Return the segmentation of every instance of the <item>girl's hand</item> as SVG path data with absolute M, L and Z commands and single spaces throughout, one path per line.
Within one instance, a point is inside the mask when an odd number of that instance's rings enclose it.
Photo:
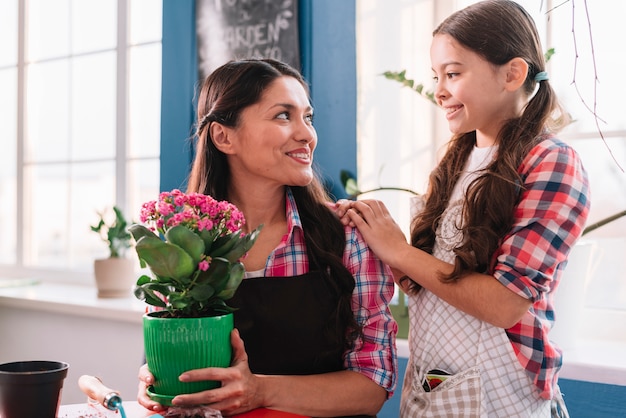
M 345 226 L 349 225 L 349 226 L 353 227 L 355 226 L 347 215 L 346 212 L 351 208 L 354 201 L 345 199 L 341 199 L 334 203 L 332 202 L 327 203 L 327 205 L 339 218 L 342 224 Z
M 251 373 L 248 364 L 248 357 L 242 340 L 236 328 L 231 334 L 231 342 L 233 349 L 233 361 L 230 368 L 208 368 L 193 370 L 184 373 L 180 376 L 180 380 L 186 382 L 211 380 L 222 382 L 222 387 L 201 392 L 176 396 L 172 402 L 175 406 L 204 404 L 214 409 L 219 410 L 226 415 L 231 415 L 246 412 L 264 406 L 261 394 L 259 378 Z
M 396 261 L 397 257 L 408 244 L 405 235 L 389 213 L 383 202 L 376 200 L 360 200 L 358 201 L 349 201 L 349 204 L 340 204 L 337 210 L 343 210 L 348 206 L 343 217 L 348 217 L 350 225 L 356 226 L 369 246 L 378 257 L 384 262 L 396 270 L 400 267 Z
M 154 384 L 154 377 L 149 370 L 146 363 L 139 370 L 138 379 L 139 377 L 138 393 L 137 400 L 140 405 L 147 409 L 154 411 L 160 411 L 166 409 L 164 406 L 154 401 L 149 398 L 146 391 L 148 387 Z

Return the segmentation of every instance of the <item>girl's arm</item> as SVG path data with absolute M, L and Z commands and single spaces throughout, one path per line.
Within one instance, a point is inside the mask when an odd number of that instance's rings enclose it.
M 445 283 L 440 280 L 441 275 L 452 273 L 453 266 L 440 260 L 433 256 L 408 244 L 404 234 L 392 218 L 382 202 L 370 200 L 351 202 L 351 208 L 347 210 L 346 214 L 359 230 L 374 252 L 393 269 L 401 271 L 411 279 L 457 308 L 473 316 L 499 327 L 508 328 L 516 324 L 531 305 L 531 301 L 510 291 L 492 276 L 478 273 L 474 273 L 454 283 Z

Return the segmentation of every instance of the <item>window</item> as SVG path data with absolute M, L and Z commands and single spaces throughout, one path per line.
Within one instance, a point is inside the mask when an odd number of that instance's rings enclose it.
M 428 176 L 436 161 L 440 147 L 451 137 L 443 115 L 433 104 L 413 91 L 381 76 L 382 72 L 407 70 L 406 77 L 424 84 L 425 90 L 433 90 L 429 51 L 433 28 L 452 12 L 474 2 L 470 0 L 392 0 L 385 2 L 366 0 L 357 2 L 357 57 L 358 91 L 357 118 L 358 154 L 357 158 L 359 186 L 362 191 L 384 186 L 395 186 L 425 192 Z M 613 46 L 613 40 L 624 36 L 626 30 L 620 20 L 626 10 L 626 5 L 621 2 L 583 2 L 565 2 L 525 0 L 519 1 L 534 17 L 541 34 L 545 49 L 554 48 L 555 52 L 548 64 L 548 72 L 559 97 L 576 121 L 559 135 L 579 152 L 589 173 L 592 191 L 592 205 L 589 224 L 626 208 L 626 125 L 619 102 L 626 92 L 620 77 L 620 56 Z M 626 312 L 625 262 L 623 255 L 626 248 L 626 217 L 590 234 L 585 239 L 593 240 L 598 248 L 592 281 L 587 288 L 586 307 Z M 393 215 L 408 235 L 410 215 L 410 194 L 392 191 L 378 191 L 366 197 L 384 200 Z M 600 118 L 599 125 L 606 142 L 602 141 L 595 118 L 586 106 L 595 107 Z M 593 54 L 590 45 L 589 27 L 593 37 Z M 594 58 L 598 82 L 594 78 Z M 397 300 L 401 309 L 403 301 L 401 297 Z M 590 27 L 586 15 L 586 7 L 589 15 Z M 576 34 L 576 45 L 571 35 Z
M 52 278 L 57 277 L 89 283 L 94 258 L 108 257 L 107 247 L 89 228 L 98 221 L 97 212 L 119 205 L 130 220 L 137 219 L 141 203 L 156 196 L 159 189 L 160 111 L 161 83 L 161 3 L 149 0 L 14 0 L 4 2 L 0 22 L 0 34 L 3 40 L 0 46 L 0 134 L 4 148 L 0 158 L 0 243 L 0 263 L 5 275 L 20 277 Z

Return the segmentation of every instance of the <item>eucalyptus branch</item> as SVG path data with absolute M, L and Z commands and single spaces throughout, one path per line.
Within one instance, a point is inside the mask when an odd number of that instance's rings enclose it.
M 626 216 L 626 210 L 617 213 L 613 215 L 603 219 L 590 225 L 585 228 L 582 234 L 583 236 L 605 225 L 622 217 Z
M 417 196 L 420 194 L 410 189 L 398 187 L 387 187 L 381 186 L 376 188 L 364 191 L 358 190 L 357 189 L 356 193 L 350 195 L 351 199 L 352 198 L 369 193 L 378 191 L 382 191 L 386 190 L 391 191 L 400 191 L 409 193 Z
M 390 80 L 396 81 L 402 84 L 403 86 L 408 87 L 416 92 L 421 96 L 433 103 L 436 104 L 436 101 L 434 97 L 434 92 L 426 90 L 425 92 L 423 83 L 416 83 L 415 80 L 406 78 L 406 69 L 398 72 L 392 71 L 385 71 L 382 75 L 386 78 Z

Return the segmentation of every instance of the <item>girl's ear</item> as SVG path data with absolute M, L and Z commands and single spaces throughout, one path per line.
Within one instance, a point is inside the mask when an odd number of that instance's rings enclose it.
M 528 73 L 529 67 L 528 63 L 524 59 L 517 57 L 510 60 L 506 65 L 507 69 L 506 80 L 506 89 L 510 91 L 514 91 L 520 88 L 524 83 L 526 79 Z
M 231 154 L 232 152 L 231 132 L 229 128 L 217 122 L 212 122 L 209 128 L 210 130 L 210 137 L 216 148 L 222 152 L 226 154 Z

